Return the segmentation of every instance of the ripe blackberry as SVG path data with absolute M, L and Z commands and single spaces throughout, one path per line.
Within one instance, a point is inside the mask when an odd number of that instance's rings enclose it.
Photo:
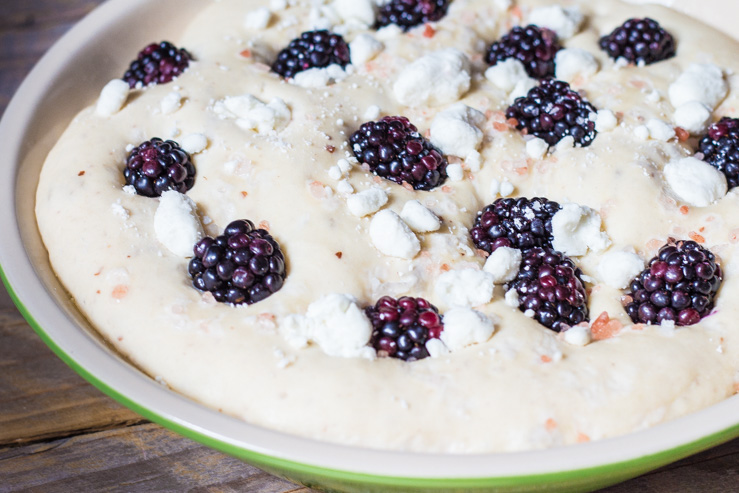
M 473 227 L 470 231 L 470 235 L 476 247 L 491 253 L 500 247 L 510 247 L 525 250 L 535 247 L 552 247 L 552 218 L 562 207 L 557 203 L 538 196 L 532 199 L 522 198 L 501 198 L 479 211 Z
M 382 354 L 407 361 L 418 360 L 430 356 L 424 344 L 431 338 L 438 338 L 443 330 L 443 324 L 437 308 L 423 298 L 403 297 L 396 299 L 385 295 L 373 306 L 367 307 L 365 311 L 373 326 L 373 331 L 370 342 L 372 346 Z
M 291 78 L 300 72 L 312 68 L 322 68 L 334 64 L 344 67 L 350 63 L 350 53 L 348 45 L 340 35 L 331 33 L 326 30 L 316 30 L 302 33 L 299 37 L 292 40 L 287 47 L 280 51 L 275 62 L 272 66 L 272 70 L 286 78 Z
M 286 277 L 284 256 L 278 243 L 263 229 L 254 229 L 254 224 L 248 220 L 237 220 L 230 223 L 225 229 L 223 234 L 215 238 L 205 237 L 197 242 L 194 247 L 194 255 L 189 264 L 188 270 L 193 282 L 193 286 L 199 290 L 211 292 L 217 301 L 233 304 L 251 304 L 261 301 L 280 289 Z
M 514 58 L 522 62 L 529 76 L 539 79 L 554 76 L 555 70 L 555 55 L 561 48 L 557 40 L 556 33 L 549 29 L 532 25 L 515 27 L 498 41 L 492 43 L 485 56 L 485 61 L 491 66 L 510 58 Z
M 351 135 L 350 142 L 354 154 L 359 161 L 367 164 L 372 172 L 386 179 L 401 184 L 405 181 L 417 190 L 430 190 L 444 183 L 447 177 L 446 169 L 447 163 L 440 150 L 423 138 L 416 128 L 407 118 L 400 116 L 387 116 L 376 122 L 367 122 L 361 125 L 359 129 Z
M 649 18 L 640 19 L 633 18 L 626 21 L 607 35 L 600 38 L 599 45 L 609 56 L 615 60 L 622 57 L 633 63 L 651 64 L 671 57 L 675 55 L 675 42 L 671 34 L 661 28 L 658 22 Z
M 597 111 L 588 101 L 584 99 L 565 82 L 553 79 L 544 79 L 538 86 L 531 89 L 525 97 L 520 97 L 506 110 L 506 118 L 515 118 L 517 122 L 516 129 L 526 129 L 528 133 L 543 139 L 550 145 L 554 145 L 566 136 L 571 135 L 574 139 L 576 144 L 584 147 L 590 145 L 596 136 L 595 124 L 591 117 Z
M 415 26 L 429 22 L 439 21 L 446 14 L 450 0 L 392 0 L 381 7 L 377 17 L 376 28 L 380 28 L 392 24 L 397 25 L 406 31 Z
M 187 69 L 192 56 L 184 49 L 179 49 L 169 42 L 163 41 L 159 43 L 153 43 L 144 48 L 138 55 L 137 59 L 132 62 L 123 77 L 132 89 L 140 83 L 144 86 L 151 84 L 161 84 L 169 82 Z
M 132 185 L 138 194 L 150 197 L 160 196 L 164 191 L 173 190 L 184 193 L 191 189 L 194 183 L 196 171 L 188 153 L 183 150 L 177 142 L 170 140 L 164 141 L 159 138 L 153 138 L 137 146 L 129 153 L 123 173 L 127 185 Z
M 626 311 L 634 323 L 660 323 L 665 320 L 672 321 L 681 326 L 696 324 L 711 311 L 714 305 L 714 299 L 722 281 L 722 272 L 712 253 L 693 241 L 671 241 L 659 250 L 658 255 L 651 259 L 648 267 L 631 282 L 627 298 Z
M 515 289 L 519 297 L 519 309 L 524 312 L 532 310 L 537 321 L 543 325 L 557 332 L 588 320 L 587 295 L 582 283 L 581 272 L 569 257 L 548 247 L 543 248 L 538 247 L 523 251 L 521 266 L 516 278 L 505 286 L 506 290 Z
M 739 119 L 735 118 L 723 117 L 719 122 L 715 123 L 709 127 L 706 135 L 702 137 L 699 143 L 699 151 L 704 154 L 704 160 L 708 163 L 715 167 L 725 175 L 728 183 L 729 189 L 739 186 Z

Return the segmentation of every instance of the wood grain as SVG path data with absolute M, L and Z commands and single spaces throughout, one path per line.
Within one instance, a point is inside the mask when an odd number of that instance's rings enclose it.
M 80 378 L 44 345 L 13 306 L 5 290 L 0 287 L 0 493 L 22 491 L 51 493 L 76 491 L 123 492 L 164 491 L 283 493 L 311 493 L 306 489 L 274 477 L 240 461 L 200 445 L 151 423 L 116 403 Z M 23 78 L 49 46 L 81 17 L 95 7 L 102 0 L 0 0 L 0 115 Z M 603 491 L 607 493 L 730 492 L 739 491 L 739 439 Z
M 0 415 L 0 446 L 36 442 L 44 440 L 144 422 L 139 415 L 117 404 L 80 378 L 48 350 L 15 309 L 0 310 L 0 371 L 3 375 L 0 385 L 0 401 L 2 408 Z

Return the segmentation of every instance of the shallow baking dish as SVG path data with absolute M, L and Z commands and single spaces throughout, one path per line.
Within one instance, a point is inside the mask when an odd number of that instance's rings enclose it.
M 312 487 L 341 491 L 579 491 L 591 490 L 630 478 L 739 436 L 739 396 L 674 421 L 622 437 L 549 450 L 499 454 L 453 455 L 387 452 L 322 443 L 261 428 L 224 415 L 188 399 L 160 385 L 117 355 L 97 336 L 54 275 L 36 225 L 33 202 L 40 169 L 48 152 L 77 111 L 93 102 L 103 84 L 119 73 L 143 42 L 152 39 L 177 39 L 178 29 L 203 5 L 201 0 L 110 0 L 89 15 L 67 34 L 39 62 L 13 98 L 0 125 L 0 144 L 4 161 L 0 174 L 0 226 L 4 234 L 0 247 L 0 274 L 16 304 L 33 328 L 61 359 L 102 391 L 143 416 L 192 439 L 239 458 L 272 473 Z M 170 22 L 165 27 L 158 24 L 160 11 L 167 10 Z

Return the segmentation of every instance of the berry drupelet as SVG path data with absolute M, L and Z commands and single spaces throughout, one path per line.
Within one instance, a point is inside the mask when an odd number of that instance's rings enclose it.
M 350 63 L 350 51 L 348 45 L 340 35 L 332 33 L 326 30 L 316 30 L 302 33 L 299 37 L 292 40 L 287 47 L 280 51 L 271 68 L 275 72 L 286 78 L 292 78 L 298 73 L 313 68 L 323 68 L 333 64 L 337 64 L 344 67 Z
M 365 311 L 373 326 L 373 331 L 370 343 L 380 354 L 408 361 L 418 360 L 430 356 L 424 344 L 431 338 L 438 338 L 443 330 L 443 324 L 437 308 L 423 298 L 403 297 L 396 299 L 389 296 L 384 296 L 378 300 L 374 306 L 367 307 Z
M 520 269 L 515 279 L 506 285 L 506 290 L 515 289 L 519 297 L 519 309 L 524 312 L 533 311 L 533 318 L 543 325 L 558 332 L 588 320 L 587 295 L 582 283 L 581 272 L 568 257 L 549 248 L 541 248 L 537 247 L 524 251 Z
M 263 229 L 256 229 L 250 220 L 237 220 L 230 223 L 225 229 L 223 234 L 215 238 L 204 237 L 194 245 L 194 255 L 189 264 L 188 270 L 193 282 L 193 286 L 199 290 L 211 292 L 217 301 L 233 304 L 251 304 L 261 301 L 279 290 L 283 285 L 286 275 L 284 256 L 278 243 Z
M 626 311 L 634 323 L 660 323 L 666 320 L 681 326 L 692 325 L 697 323 L 710 312 L 714 305 L 714 299 L 722 281 L 722 271 L 711 252 L 693 241 L 677 241 L 663 246 L 655 257 L 650 260 L 649 266 L 630 283 L 629 292 L 626 297 Z
M 658 22 L 649 18 L 640 19 L 633 18 L 626 21 L 607 35 L 600 38 L 599 45 L 609 56 L 615 60 L 622 58 L 637 64 L 650 64 L 675 56 L 675 42 L 671 34 L 661 28 Z
M 123 77 L 132 89 L 139 84 L 146 86 L 150 84 L 161 84 L 169 82 L 187 69 L 192 56 L 184 49 L 179 49 L 169 42 L 163 42 L 150 44 L 139 53 L 137 59 L 132 62 Z
M 552 218 L 562 207 L 557 203 L 538 196 L 532 199 L 522 198 L 501 198 L 479 211 L 473 227 L 470 231 L 470 235 L 476 247 L 490 253 L 501 247 L 510 247 L 524 250 L 535 247 L 551 247 L 552 239 Z
M 529 76 L 539 79 L 554 76 L 555 68 L 555 55 L 562 48 L 558 43 L 556 34 L 551 30 L 533 25 L 515 27 L 498 41 L 492 43 L 485 56 L 486 62 L 490 65 L 495 65 L 499 62 L 512 58 L 519 60 L 524 66 Z
M 446 14 L 449 4 L 449 0 L 392 0 L 380 8 L 376 22 L 376 28 L 380 28 L 391 24 L 395 24 L 405 31 L 411 28 L 424 23 L 438 21 Z
M 565 82 L 553 79 L 544 79 L 538 86 L 531 89 L 525 97 L 520 97 L 506 110 L 506 117 L 515 119 L 517 123 L 516 128 L 520 130 L 525 129 L 528 133 L 544 140 L 550 145 L 554 145 L 566 136 L 573 136 L 575 144 L 584 147 L 590 145 L 596 136 L 595 124 L 593 118 L 597 110 L 586 100 Z
M 704 160 L 708 163 L 715 167 L 725 175 L 728 183 L 729 189 L 739 186 L 739 119 L 735 118 L 723 117 L 719 122 L 715 123 L 709 127 L 706 135 L 702 137 L 699 143 L 699 151 L 704 154 Z
M 371 171 L 379 176 L 399 184 L 406 182 L 417 190 L 430 190 L 444 183 L 447 177 L 446 168 L 448 163 L 440 151 L 419 134 L 416 128 L 407 118 L 400 116 L 387 116 L 376 122 L 367 122 L 361 125 L 358 131 L 354 132 L 349 139 L 354 154 L 359 161 L 368 165 Z
M 184 193 L 191 189 L 194 183 L 196 171 L 188 153 L 181 149 L 178 143 L 170 140 L 164 141 L 159 138 L 153 138 L 137 146 L 129 153 L 123 173 L 127 185 L 132 185 L 138 194 L 150 197 L 160 196 L 164 191 L 173 190 Z

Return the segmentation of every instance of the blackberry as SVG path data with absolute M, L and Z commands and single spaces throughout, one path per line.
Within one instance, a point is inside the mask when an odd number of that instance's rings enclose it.
M 261 301 L 279 290 L 283 285 L 286 275 L 285 259 L 279 245 L 265 229 L 256 229 L 250 220 L 237 220 L 230 223 L 225 229 L 223 234 L 215 238 L 205 236 L 194 245 L 194 256 L 189 263 L 188 270 L 195 288 L 201 291 L 210 291 L 217 301 L 233 304 L 251 304 Z
M 164 191 L 173 190 L 184 193 L 191 189 L 194 183 L 196 171 L 188 153 L 182 149 L 177 142 L 170 140 L 164 141 L 159 138 L 153 138 L 137 146 L 129 153 L 123 173 L 127 185 L 132 185 L 138 194 L 150 197 L 160 196 Z
M 430 356 L 424 344 L 431 338 L 439 338 L 443 328 L 443 324 L 437 308 L 423 298 L 403 297 L 396 299 L 385 295 L 373 306 L 367 307 L 365 311 L 373 326 L 373 331 L 370 342 L 372 346 L 382 354 L 407 361 L 418 360 Z
M 702 137 L 699 143 L 699 151 L 704 154 L 704 160 L 708 163 L 715 167 L 725 175 L 728 183 L 729 189 L 739 186 L 739 119 L 734 118 L 724 117 L 719 122 L 715 123 L 709 127 L 706 135 Z
M 549 29 L 532 25 L 523 27 L 519 26 L 512 28 L 510 32 L 491 45 L 485 55 L 485 61 L 491 66 L 510 58 L 518 59 L 524 66 L 529 76 L 538 79 L 554 76 L 555 70 L 555 55 L 561 49 L 555 32 Z
M 137 59 L 132 61 L 123 78 L 133 90 L 139 83 L 145 86 L 152 84 L 161 84 L 169 82 L 187 69 L 192 56 L 184 49 L 179 49 L 169 42 L 163 41 L 159 43 L 151 43 L 139 53 Z
M 576 144 L 584 147 L 590 145 L 596 136 L 595 124 L 591 117 L 597 110 L 586 100 L 575 91 L 571 89 L 568 83 L 553 79 L 544 79 L 538 86 L 531 89 L 525 97 L 520 97 L 506 110 L 506 117 L 516 119 L 517 123 L 516 128 L 520 130 L 526 129 L 528 133 L 544 140 L 550 145 L 554 145 L 566 136 L 572 136 Z
M 519 309 L 524 312 L 532 309 L 534 319 L 543 325 L 557 332 L 588 320 L 587 295 L 582 283 L 581 272 L 569 257 L 550 248 L 536 247 L 523 252 L 521 266 L 516 278 L 505 286 L 506 291 L 515 289 L 519 297 Z
M 407 31 L 412 27 L 429 22 L 439 21 L 446 14 L 450 0 L 392 0 L 380 8 L 376 22 L 376 28 L 380 28 L 392 24 L 398 25 L 403 31 Z
M 660 323 L 665 320 L 672 321 L 681 326 L 696 324 L 711 311 L 714 305 L 714 299 L 722 281 L 722 271 L 711 252 L 693 241 L 671 241 L 659 250 L 658 254 L 650 260 L 649 266 L 630 283 L 625 309 L 634 323 Z
M 650 64 L 675 56 L 675 42 L 671 34 L 661 28 L 658 22 L 649 18 L 640 19 L 633 18 L 626 21 L 607 35 L 600 38 L 599 45 L 614 60 L 624 58 L 630 62 L 638 64 Z
M 302 33 L 299 37 L 292 40 L 287 47 L 280 51 L 271 69 L 286 78 L 292 78 L 299 72 L 313 68 L 322 68 L 334 64 L 344 67 L 350 63 L 350 53 L 348 45 L 340 35 L 332 33 L 326 30 L 316 30 Z
M 501 198 L 479 211 L 473 227 L 470 231 L 470 235 L 476 247 L 490 253 L 501 247 L 511 247 L 524 250 L 536 247 L 552 247 L 552 218 L 562 207 L 557 203 L 538 196 L 532 199 L 522 198 Z
M 367 164 L 372 172 L 386 179 L 400 184 L 406 182 L 417 190 L 430 190 L 444 183 L 447 177 L 446 169 L 447 163 L 440 150 L 423 138 L 416 128 L 407 118 L 400 116 L 387 116 L 376 122 L 367 122 L 361 125 L 358 131 L 354 132 L 349 139 L 354 154 L 359 161 Z

